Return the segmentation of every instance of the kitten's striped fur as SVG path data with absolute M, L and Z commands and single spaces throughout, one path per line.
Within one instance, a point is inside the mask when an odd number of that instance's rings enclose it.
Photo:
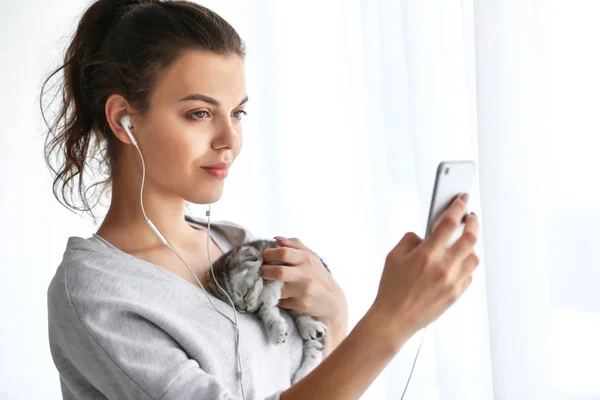
M 255 240 L 234 248 L 220 257 L 213 265 L 213 270 L 218 283 L 229 295 L 238 311 L 256 313 L 263 322 L 271 342 L 276 344 L 285 342 L 287 334 L 287 325 L 277 306 L 280 299 L 283 282 L 262 279 L 260 268 L 263 263 L 262 253 L 265 249 L 282 247 L 274 240 Z M 292 310 L 287 310 L 294 320 L 300 334 L 304 341 L 303 362 L 294 377 L 293 384 L 312 371 L 323 359 L 324 337 L 327 330 L 326 326 L 312 317 Z M 211 292 L 229 304 L 228 299 L 216 286 L 210 271 L 208 271 L 207 276 Z M 328 269 L 325 263 L 321 260 L 324 266 Z

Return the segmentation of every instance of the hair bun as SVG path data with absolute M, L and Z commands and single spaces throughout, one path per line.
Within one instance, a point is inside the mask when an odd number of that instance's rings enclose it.
M 113 25 L 117 21 L 125 14 L 136 7 L 141 5 L 160 4 L 162 0 L 98 0 L 96 4 L 100 7 L 100 12 L 104 21 L 113 21 L 107 25 Z
M 84 29 L 88 31 L 95 31 L 100 33 L 99 38 L 103 38 L 108 34 L 121 18 L 125 14 L 140 5 L 147 3 L 152 3 L 156 1 L 132 0 L 97 0 L 89 10 L 86 23 L 90 25 Z M 99 45 L 100 41 L 96 44 Z
M 142 4 L 142 2 L 137 0 L 99 0 L 99 3 L 101 3 L 103 14 L 111 16 L 116 19 L 127 12 L 132 8 L 138 5 Z

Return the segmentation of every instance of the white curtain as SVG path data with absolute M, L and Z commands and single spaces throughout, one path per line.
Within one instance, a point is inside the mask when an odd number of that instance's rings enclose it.
M 600 241 L 600 192 L 593 161 L 600 148 L 597 120 L 600 88 L 598 48 L 600 3 L 593 0 L 560 1 L 508 0 L 469 1 L 371 0 L 201 2 L 221 13 L 237 27 L 248 44 L 248 79 L 251 102 L 245 133 L 246 146 L 222 199 L 215 207 L 215 215 L 240 221 L 266 237 L 275 234 L 297 236 L 328 259 L 349 300 L 351 325 L 357 322 L 374 298 L 385 255 L 408 229 L 423 234 L 436 165 L 440 160 L 472 158 L 478 162 L 479 174 L 470 207 L 481 215 L 483 236 L 478 248 L 483 261 L 466 296 L 428 329 L 406 399 L 600 399 L 600 324 L 599 257 L 594 251 Z M 364 399 L 400 399 L 421 337 L 421 331 L 405 347 L 365 395 Z
M 493 379 L 497 399 L 599 399 L 600 395 L 600 297 L 598 290 L 600 260 L 597 251 L 600 240 L 600 204 L 596 160 L 600 146 L 598 117 L 600 84 L 599 24 L 600 3 L 594 0 L 552 1 L 497 1 L 475 2 L 476 32 L 477 98 L 479 129 L 482 204 L 485 221 L 484 238 Z

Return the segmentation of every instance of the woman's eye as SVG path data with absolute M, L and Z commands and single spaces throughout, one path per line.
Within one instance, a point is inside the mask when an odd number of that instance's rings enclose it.
M 195 119 L 204 119 L 208 114 L 208 112 L 206 111 L 198 111 L 188 114 L 195 117 L 193 118 Z
M 233 113 L 234 117 L 241 120 L 243 116 L 246 116 L 247 114 L 248 113 L 244 110 L 238 110 Z

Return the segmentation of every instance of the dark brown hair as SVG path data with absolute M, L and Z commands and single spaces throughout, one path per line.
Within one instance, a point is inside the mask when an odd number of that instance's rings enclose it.
M 224 55 L 235 54 L 245 57 L 244 44 L 232 26 L 214 12 L 202 6 L 187 1 L 129 0 L 101 0 L 93 3 L 84 13 L 64 56 L 64 64 L 50 74 L 41 87 L 40 108 L 48 130 L 45 145 L 45 160 L 53 175 L 53 192 L 58 201 L 72 211 L 89 212 L 95 218 L 88 197 L 88 190 L 100 185 L 102 189 L 96 200 L 95 206 L 104 192 L 109 189 L 121 144 L 110 129 L 105 114 L 105 102 L 111 94 L 120 94 L 142 115 L 149 110 L 151 94 L 162 72 L 187 50 L 204 50 Z M 44 98 L 48 82 L 61 71 L 58 89 L 53 101 L 58 97 L 60 101 L 58 112 L 49 124 L 44 113 Z M 90 165 L 96 162 L 104 179 L 87 187 L 84 181 L 84 173 L 94 172 Z M 78 206 L 73 194 L 79 195 L 83 204 Z

